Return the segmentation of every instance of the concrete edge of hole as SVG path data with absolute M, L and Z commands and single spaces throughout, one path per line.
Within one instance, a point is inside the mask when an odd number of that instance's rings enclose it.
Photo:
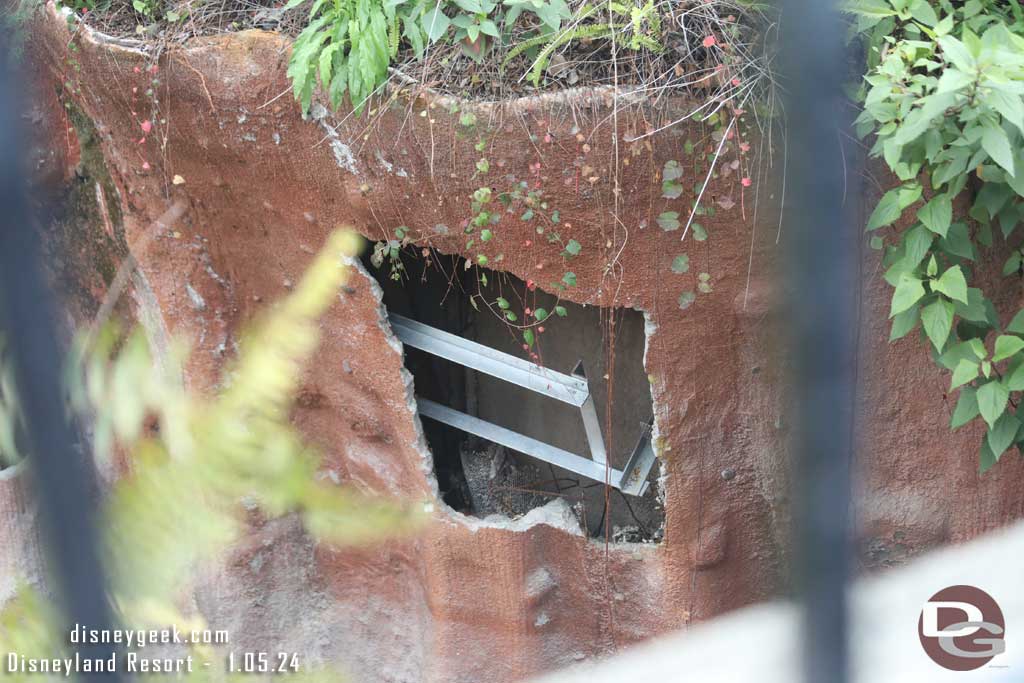
M 524 532 L 535 526 L 546 525 L 602 545 L 605 541 L 590 536 L 581 526 L 573 509 L 563 498 L 555 498 L 517 518 L 495 513 L 481 519 L 454 509 L 442 500 L 434 469 L 434 457 L 426 440 L 415 397 L 413 375 L 402 365 L 401 374 L 406 393 L 405 404 L 413 421 L 416 437 L 413 447 L 421 459 L 421 468 L 434 496 L 432 503 L 444 512 L 444 517 L 473 531 L 484 529 L 499 529 L 517 532 Z M 404 347 L 395 335 L 389 323 L 381 285 L 358 258 L 346 257 L 344 262 L 368 282 L 377 305 L 377 323 L 392 350 L 404 360 Z M 656 456 L 657 473 L 650 485 L 656 486 L 655 495 L 658 504 L 665 508 L 667 474 L 660 456 Z M 654 420 L 651 437 L 653 441 L 659 437 L 658 426 L 668 408 L 655 401 L 653 384 L 647 383 Z M 644 318 L 644 369 L 652 338 L 657 326 L 645 309 L 630 307 L 639 312 Z M 623 541 L 613 545 L 627 547 L 661 547 L 662 541 L 629 542 Z M 664 529 L 665 519 L 661 520 L 660 528 Z
M 427 443 L 418 411 L 414 393 L 413 376 L 403 365 L 401 375 L 406 394 L 405 401 L 417 436 L 412 446 L 421 459 L 421 469 L 432 491 L 435 509 L 443 512 L 448 520 L 458 523 L 472 531 L 488 528 L 522 532 L 539 525 L 546 525 L 566 532 L 575 536 L 586 536 L 570 506 L 562 498 L 556 498 L 544 505 L 533 509 L 517 519 L 497 514 L 482 518 L 476 518 L 453 509 L 441 499 L 433 464 L 433 456 Z M 404 360 L 404 347 L 394 334 L 388 321 L 386 308 L 383 301 L 383 291 L 374 277 L 368 272 L 359 259 L 345 256 L 343 262 L 367 282 L 377 305 L 377 323 L 391 349 Z
M 669 474 L 664 466 L 664 462 L 657 446 L 661 438 L 660 424 L 669 417 L 668 413 L 670 408 L 659 401 L 655 395 L 654 383 L 648 378 L 648 386 L 652 409 L 652 424 L 650 437 L 656 460 L 657 474 L 652 484 L 656 486 L 655 496 L 656 500 L 664 510 L 667 510 L 667 498 Z M 643 358 L 643 365 L 646 373 L 648 365 L 648 355 L 651 345 L 651 341 L 657 331 L 658 326 L 648 311 L 644 309 L 640 309 L 644 319 L 644 330 L 645 342 Z M 664 517 L 661 524 L 663 531 L 665 524 Z

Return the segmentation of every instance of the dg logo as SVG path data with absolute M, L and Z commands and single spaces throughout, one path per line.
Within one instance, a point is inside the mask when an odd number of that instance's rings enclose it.
M 980 668 L 1005 651 L 1005 623 L 1001 609 L 991 596 L 976 587 L 965 585 L 947 587 L 935 594 L 923 607 L 918 626 L 919 635 L 922 646 L 930 658 L 942 667 L 955 671 L 968 671 Z

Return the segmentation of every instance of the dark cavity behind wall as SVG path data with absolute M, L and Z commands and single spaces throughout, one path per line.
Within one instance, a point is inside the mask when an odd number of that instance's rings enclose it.
M 428 258 L 412 247 L 402 250 L 399 271 L 387 258 L 377 267 L 367 252 L 364 263 L 381 285 L 387 310 L 519 357 L 524 357 L 559 372 L 570 373 L 579 360 L 583 360 L 613 467 L 622 468 L 652 416 L 651 393 L 643 362 L 646 339 L 643 314 L 631 309 L 605 309 L 562 302 L 508 274 L 475 268 L 466 269 L 464 259 L 431 252 Z M 566 498 L 591 536 L 605 538 L 605 485 L 464 433 L 430 419 L 422 419 L 443 500 L 457 511 L 482 517 L 495 513 L 516 517 L 559 496 Z M 584 456 L 590 457 L 579 409 L 406 346 L 406 366 L 414 376 L 417 395 Z M 625 496 L 615 489 L 608 491 L 610 538 L 623 541 L 649 541 L 661 539 L 665 513 L 657 499 L 656 466 L 648 492 L 642 497 Z M 486 306 L 499 297 L 507 299 L 520 321 L 528 319 L 524 309 L 566 307 L 566 317 L 550 316 L 541 333 L 536 327 L 537 346 L 525 351 L 521 334 Z M 608 376 L 612 378 L 611 430 L 607 420 Z M 614 368 L 608 368 L 609 346 L 614 341 Z M 480 273 L 486 273 L 488 285 L 480 286 Z M 476 308 L 469 302 L 476 294 Z

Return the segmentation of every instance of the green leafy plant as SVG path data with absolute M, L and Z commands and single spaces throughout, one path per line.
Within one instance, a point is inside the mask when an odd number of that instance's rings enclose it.
M 500 39 L 501 35 L 497 25 L 491 16 L 498 4 L 489 0 L 454 0 L 454 4 L 463 11 L 454 16 L 451 20 L 451 25 L 455 27 L 454 41 L 458 43 L 463 52 L 476 61 L 481 61 L 487 51 L 488 39 Z
M 397 53 L 400 39 L 404 37 L 418 55 L 422 54 L 428 39 L 434 40 L 441 22 L 437 8 L 425 0 L 314 0 L 310 10 L 310 22 L 295 40 L 287 73 L 293 84 L 294 97 L 300 102 L 304 113 L 309 111 L 317 79 L 327 93 L 332 107 L 338 108 L 347 92 L 355 112 L 360 112 L 371 94 L 387 80 L 389 64 Z M 290 0 L 285 9 L 299 6 L 307 0 Z
M 375 500 L 316 478 L 317 459 L 288 422 L 293 397 L 299 387 L 303 363 L 315 351 L 319 336 L 317 320 L 335 298 L 346 272 L 341 259 L 356 252 L 356 237 L 338 232 L 332 237 L 293 293 L 265 317 L 245 339 L 238 361 L 225 375 L 222 393 L 210 400 L 186 393 L 178 373 L 154 361 L 144 335 L 138 331 L 124 338 L 108 327 L 95 338 L 79 337 L 71 386 L 72 406 L 96 425 L 94 444 L 97 459 L 108 459 L 116 446 L 132 454 L 131 473 L 120 479 L 103 501 L 101 530 L 118 622 L 134 628 L 205 627 L 198 618 L 179 613 L 180 591 L 199 561 L 213 557 L 244 534 L 246 509 L 259 509 L 267 518 L 295 513 L 315 537 L 334 544 L 365 543 L 415 527 L 419 513 L 396 503 Z M 26 587 L 0 614 L 0 650 L 55 658 L 65 650 L 66 636 L 48 602 L 34 590 Z M 209 661 L 214 652 L 198 647 L 200 661 Z M 13 680 L 33 680 L 33 674 L 10 674 Z
M 527 77 L 535 86 L 539 86 L 541 77 L 548 66 L 555 51 L 571 42 L 597 39 L 619 34 L 624 38 L 622 44 L 632 50 L 646 49 L 659 54 L 663 49 L 661 38 L 662 30 L 660 16 L 652 0 L 648 0 L 643 6 L 628 6 L 618 2 L 610 1 L 605 5 L 584 5 L 577 14 L 573 23 L 563 28 L 549 26 L 550 30 L 523 41 L 510 50 L 503 61 L 504 68 L 510 61 L 526 51 L 539 48 L 538 56 L 534 59 Z M 626 21 L 602 21 L 610 13 Z M 608 12 L 599 11 L 607 7 Z M 598 23 L 587 23 L 595 19 Z
M 952 372 L 950 391 L 960 389 L 950 425 L 954 430 L 980 417 L 988 427 L 980 448 L 980 471 L 988 470 L 1009 448 L 1024 446 L 1024 431 L 1018 409 L 1024 387 L 1024 310 L 1004 325 L 990 297 L 978 285 L 976 273 L 993 246 L 995 229 L 1009 240 L 1024 215 L 1024 22 L 1019 1 L 972 0 L 954 3 L 949 0 L 858 0 L 848 6 L 868 46 L 868 72 L 861 93 L 864 109 L 857 122 L 860 135 L 876 135 L 871 153 L 884 159 L 901 184 L 885 193 L 867 221 L 873 247 L 884 250 L 885 279 L 894 289 L 890 312 L 893 341 L 919 327 L 936 363 Z M 1012 252 L 1002 269 L 1005 277 L 1020 278 L 1020 250 Z M 910 209 L 912 224 L 897 232 L 892 226 Z M 966 220 L 957 220 L 953 206 L 968 206 Z
M 514 23 L 523 11 L 534 13 L 548 31 L 558 31 L 564 21 L 572 17 L 572 13 L 564 0 L 504 0 L 504 5 L 509 8 L 504 17 L 504 22 L 510 25 Z
M 132 6 L 135 11 L 148 19 L 155 19 L 158 12 L 157 4 L 155 0 L 132 0 Z

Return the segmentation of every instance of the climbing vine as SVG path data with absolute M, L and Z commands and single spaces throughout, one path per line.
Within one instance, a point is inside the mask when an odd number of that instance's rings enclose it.
M 1004 325 L 979 276 L 986 258 L 994 254 L 995 231 L 1009 241 L 1024 214 L 1024 15 L 1019 0 L 856 0 L 848 6 L 867 47 L 867 74 L 860 92 L 864 108 L 856 123 L 859 136 L 875 135 L 871 155 L 882 158 L 901 184 L 885 193 L 868 219 L 871 247 L 884 251 L 885 280 L 893 287 L 890 313 L 893 342 L 918 328 L 936 363 L 952 373 L 950 391 L 959 390 L 950 428 L 957 429 L 980 418 L 988 426 L 980 448 L 980 472 L 988 470 L 1010 449 L 1024 446 L 1024 425 L 1018 409 L 1024 389 L 1024 310 L 1018 312 Z M 1024 259 L 1019 245 L 1009 254 L 1002 275 L 1018 282 L 1024 270 Z M 909 227 L 894 227 L 910 209 Z M 967 211 L 962 221 L 957 206 Z
M 535 238 L 561 248 L 560 256 L 565 267 L 557 279 L 544 284 L 545 289 L 559 296 L 568 289 L 578 286 L 576 273 L 569 269 L 570 262 L 582 253 L 583 245 L 574 238 L 564 239 L 559 230 L 563 224 L 559 210 L 550 205 L 540 179 L 542 164 L 539 160 L 529 166 L 530 178 L 520 178 L 508 173 L 493 185 L 482 184 L 468 197 L 469 215 L 459 224 L 465 239 L 465 251 L 472 256 L 463 262 L 466 269 L 475 268 L 476 290 L 469 293 L 469 302 L 477 312 L 484 306 L 508 325 L 521 340 L 523 350 L 534 359 L 540 359 L 534 348 L 539 335 L 545 332 L 544 323 L 552 316 L 565 317 L 569 314 L 558 298 L 550 311 L 542 307 L 530 307 L 524 299 L 521 307 L 517 307 L 505 297 L 485 291 L 490 283 L 487 268 L 499 265 L 505 258 L 499 239 L 501 222 L 517 221 L 534 226 Z M 394 239 L 380 240 L 374 245 L 370 263 L 380 269 L 387 263 L 392 280 L 401 281 L 407 276 L 403 260 L 403 248 L 414 245 L 409 226 L 397 226 Z M 480 157 L 474 162 L 474 177 L 484 183 L 501 165 L 493 166 L 486 155 L 487 137 L 479 135 L 473 147 Z M 465 137 L 476 131 L 476 116 L 470 112 L 459 112 L 456 106 L 449 113 L 457 117 L 461 135 Z M 525 284 L 527 291 L 535 291 L 539 283 L 529 278 Z M 526 248 L 532 247 L 535 239 L 527 239 L 519 246 Z

